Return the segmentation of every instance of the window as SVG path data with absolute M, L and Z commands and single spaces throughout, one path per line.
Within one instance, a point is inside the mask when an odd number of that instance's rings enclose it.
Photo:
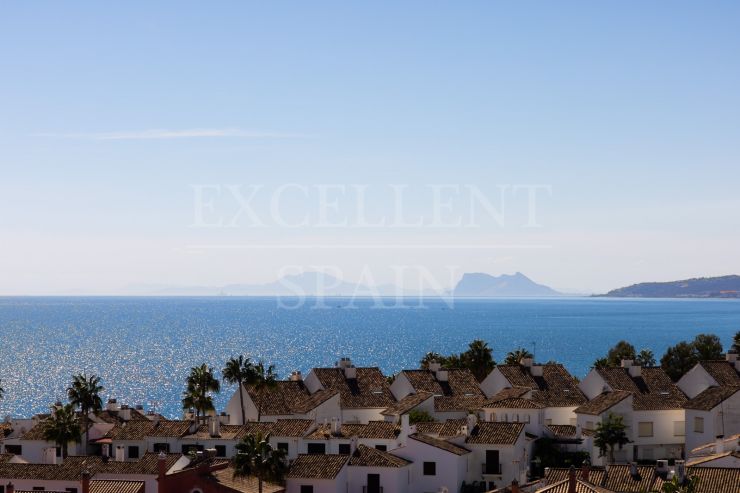
M 170 448 L 168 443 L 155 443 L 153 447 L 154 452 L 158 453 L 160 452 L 169 453 Z
M 673 435 L 676 436 L 685 436 L 685 421 L 674 421 L 673 424 Z
M 351 448 L 350 444 L 339 444 L 338 449 L 338 453 L 341 455 L 350 455 L 351 451 Z
M 325 454 L 325 444 L 323 443 L 308 443 L 307 446 L 307 453 L 313 455 L 318 455 Z
M 4 485 L 0 485 L 0 493 L 5 493 L 5 487 Z
M 6 453 L 10 454 L 21 455 L 22 455 L 22 446 L 20 445 L 6 445 L 5 448 Z
M 300 488 L 300 493 L 313 493 L 313 485 L 301 485 Z
M 289 450 L 289 443 L 285 442 L 278 442 L 277 445 L 277 449 L 285 452 L 286 456 L 288 454 Z
M 500 455 L 498 450 L 486 450 L 486 461 L 483 467 L 483 474 L 501 474 L 500 459 Z
M 653 422 L 638 422 L 638 437 L 653 437 Z
M 138 459 L 139 457 L 139 447 L 137 446 L 129 446 L 128 449 L 128 458 L 131 459 Z
M 704 418 L 702 417 L 695 417 L 694 420 L 694 432 L 697 433 L 703 433 L 704 431 Z
M 653 448 L 648 447 L 644 447 L 642 450 L 642 459 L 644 460 L 648 460 L 652 461 L 654 458 L 654 453 Z
M 428 476 L 435 476 L 436 474 L 436 462 L 423 462 L 423 475 Z
M 215 445 L 216 455 L 218 457 L 226 457 L 226 446 L 224 445 Z
M 387 447 L 386 445 L 378 444 L 376 446 L 375 444 L 375 449 L 382 451 L 387 451 Z

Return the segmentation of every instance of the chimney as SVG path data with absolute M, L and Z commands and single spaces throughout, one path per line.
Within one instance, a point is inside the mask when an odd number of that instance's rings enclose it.
M 581 424 L 576 423 L 576 439 L 581 439 L 583 435 L 582 432 L 582 428 Z
M 587 482 L 589 481 L 590 471 L 590 463 L 588 460 L 584 460 L 581 467 L 581 476 L 582 480 Z
M 515 479 L 513 479 L 510 488 L 511 493 L 520 493 L 520 490 L 518 481 Z
M 152 411 L 151 411 L 147 413 L 146 417 L 155 424 L 156 424 L 159 422 L 160 416 L 156 413 Z
M 715 454 L 720 454 L 725 452 L 725 450 L 724 435 L 719 435 L 716 437 L 715 446 Z
M 355 379 L 357 378 L 357 374 L 356 370 L 358 370 L 353 366 L 348 366 L 344 368 L 344 375 L 346 379 Z
M 726 354 L 726 361 L 730 363 L 734 363 L 739 360 L 738 359 L 738 354 L 731 349 Z
M 533 358 L 529 357 L 525 357 L 527 358 L 521 358 L 519 362 L 520 365 L 526 367 L 532 367 L 533 365 Z
M 338 363 L 337 361 L 337 367 L 344 369 L 344 368 L 351 367 L 352 365 L 351 359 L 348 357 L 342 357 Z
M 641 375 L 641 366 L 637 365 L 632 365 L 628 367 L 629 375 L 634 378 L 636 377 L 640 377 Z
M 679 483 L 682 484 L 685 482 L 686 478 L 685 461 L 681 460 L 676 460 L 675 463 L 675 473 L 678 478 Z
M 43 463 L 46 464 L 57 465 L 57 460 L 56 447 L 47 447 L 43 449 Z
M 118 407 L 117 400 L 118 399 L 112 398 L 110 399 L 109 399 L 106 406 L 106 410 L 111 411 L 118 411 Z
M 634 362 L 632 359 L 622 359 L 621 362 L 621 367 L 624 368 L 628 368 L 632 366 Z
M 339 436 L 341 429 L 341 425 L 340 420 L 336 417 L 332 417 L 331 420 L 331 434 L 335 436 Z
M 166 461 L 167 457 L 164 452 L 160 452 L 158 456 L 158 493 L 166 493 L 167 487 L 166 479 L 167 469 Z
M 6 487 L 6 493 L 14 493 L 14 486 L 12 482 L 9 482 Z
M 124 447 L 119 445 L 120 446 L 116 446 L 115 455 L 115 461 L 118 462 L 123 462 L 125 457 L 124 451 L 125 453 L 125 451 Z
M 447 382 L 448 380 L 448 371 L 446 370 L 441 370 L 436 371 L 435 374 L 436 379 L 441 382 Z
M 577 488 L 576 473 L 575 468 L 574 466 L 570 466 L 569 470 L 568 483 L 568 493 L 577 493 Z
M 301 382 L 302 380 L 302 375 L 300 371 L 296 370 L 295 370 L 291 372 L 290 377 L 290 381 L 297 382 Z
M 119 412 L 119 417 L 124 421 L 129 421 L 131 418 L 131 409 L 126 405 L 122 405 Z
M 110 444 L 106 443 L 104 444 L 102 444 L 102 456 L 105 457 L 109 457 L 110 455 Z
M 466 419 L 466 423 L 469 431 L 473 430 L 477 423 L 477 419 L 476 415 L 472 414 L 468 414 L 467 418 Z
M 221 437 L 220 432 L 220 425 L 221 423 L 219 417 L 215 416 L 208 416 L 208 421 L 209 435 L 213 438 Z
M 530 372 L 532 376 L 542 376 L 543 374 L 543 366 L 541 365 L 532 365 L 530 368 Z
M 90 472 L 86 469 L 82 471 L 82 493 L 89 493 L 90 491 Z
M 441 369 L 441 365 L 439 362 L 435 361 L 430 361 L 428 364 L 428 370 L 432 372 L 436 372 Z

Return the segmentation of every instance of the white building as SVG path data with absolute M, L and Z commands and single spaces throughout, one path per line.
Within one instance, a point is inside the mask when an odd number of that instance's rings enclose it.
M 627 434 L 632 443 L 625 446 L 623 453 L 619 455 L 619 460 L 649 460 L 682 458 L 685 440 L 685 415 L 683 407 L 687 398 L 660 367 L 642 367 L 635 365 L 629 360 L 624 360 L 620 368 L 595 368 L 581 381 L 580 388 L 591 401 L 576 409 L 577 425 L 590 431 L 610 413 L 621 415 L 627 428 Z
M 446 491 L 458 492 L 463 482 L 468 481 L 470 465 L 471 452 L 465 447 L 440 439 L 417 433 L 409 436 L 404 446 L 393 451 L 392 454 L 412 462 L 410 476 L 409 493 L 420 493 Z

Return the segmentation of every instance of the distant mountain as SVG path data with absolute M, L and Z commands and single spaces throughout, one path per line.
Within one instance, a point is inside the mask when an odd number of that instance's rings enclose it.
M 668 282 L 653 282 L 641 283 L 613 290 L 601 296 L 614 297 L 672 298 L 740 298 L 740 275 L 728 275 L 719 277 L 697 278 Z
M 536 283 L 523 274 L 518 272 L 513 275 L 492 276 L 484 273 L 466 273 L 457 284 L 453 292 L 455 297 L 529 297 L 562 296 L 562 294 L 546 286 Z

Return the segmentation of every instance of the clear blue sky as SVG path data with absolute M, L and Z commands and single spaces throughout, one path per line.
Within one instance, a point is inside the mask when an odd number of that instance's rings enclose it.
M 599 291 L 634 282 L 740 272 L 740 5 L 736 2 L 272 2 L 128 2 L 118 5 L 96 2 L 17 2 L 3 2 L 0 12 L 0 294 L 112 293 L 132 284 L 216 285 L 273 280 L 284 265 L 336 265 L 348 279 L 358 279 L 360 266 L 370 266 L 379 283 L 392 281 L 389 264 L 421 264 L 442 278 L 445 267 L 496 274 L 520 271 L 550 286 L 578 291 Z M 430 202 L 421 189 L 428 184 L 473 184 L 491 195 L 500 184 L 548 184 L 553 192 L 538 203 L 542 228 L 521 228 L 522 197 L 510 205 L 505 227 L 488 224 L 475 228 L 254 228 L 241 224 L 234 228 L 194 228 L 194 184 L 262 184 L 270 191 L 283 184 L 369 184 L 373 212 L 388 212 L 388 184 L 407 184 L 412 191 L 406 208 L 424 213 Z M 384 249 L 310 249 L 193 248 L 194 245 L 307 244 L 383 243 Z M 395 249 L 401 244 L 460 244 L 458 249 Z M 533 248 L 462 248 L 487 245 L 537 245 Z M 309 207 L 293 196 L 291 213 Z M 258 212 L 267 215 L 270 209 L 264 200 Z

